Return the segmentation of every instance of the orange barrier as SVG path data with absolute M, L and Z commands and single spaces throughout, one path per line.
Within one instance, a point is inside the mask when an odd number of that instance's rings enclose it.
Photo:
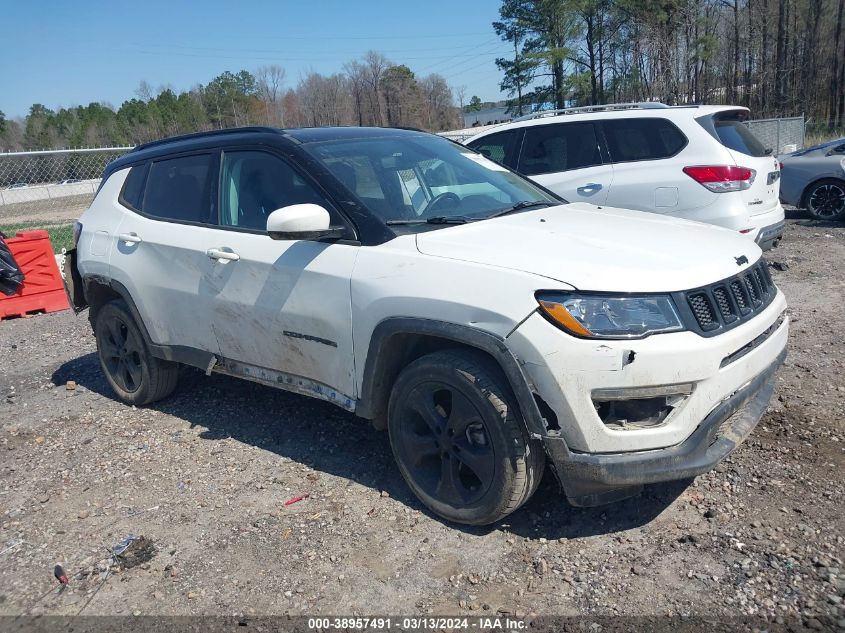
M 59 271 L 47 230 L 35 230 L 34 231 L 18 232 L 15 237 L 6 239 L 6 243 L 24 275 L 24 281 L 17 293 L 11 296 L 0 295 L 0 319 L 24 315 L 37 312 L 56 312 L 70 308 L 62 277 Z

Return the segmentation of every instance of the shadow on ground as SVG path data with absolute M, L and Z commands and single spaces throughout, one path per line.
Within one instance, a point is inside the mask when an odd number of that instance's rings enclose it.
M 842 221 L 819 220 L 812 219 L 808 212 L 804 209 L 790 208 L 785 208 L 784 211 L 786 220 L 796 220 L 795 224 L 808 227 L 817 228 L 840 228 L 844 225 Z
M 378 491 L 385 491 L 407 506 L 433 516 L 408 489 L 393 461 L 387 433 L 374 430 L 369 423 L 330 404 L 246 381 L 215 374 L 208 377 L 198 370 L 184 368 L 176 394 L 149 407 L 207 430 L 200 432 L 200 438 L 211 441 L 229 438 L 270 451 L 321 472 L 351 480 Z M 647 524 L 669 506 L 689 486 L 689 481 L 649 486 L 639 496 L 604 507 L 583 509 L 569 506 L 550 469 L 546 468 L 544 480 L 531 500 L 517 512 L 495 525 L 481 528 L 453 525 L 469 534 L 481 536 L 499 528 L 527 538 L 576 538 L 623 531 Z M 69 380 L 112 401 L 118 401 L 102 375 L 96 353 L 90 353 L 62 364 L 52 375 L 54 385 L 63 385 Z

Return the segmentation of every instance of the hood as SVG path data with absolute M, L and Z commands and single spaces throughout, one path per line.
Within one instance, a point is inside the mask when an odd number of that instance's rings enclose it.
M 810 155 L 824 155 L 828 150 L 837 145 L 845 144 L 845 138 L 839 138 L 809 147 L 800 149 L 790 153 L 784 154 L 778 157 L 780 160 L 787 159 L 798 158 Z
M 532 273 L 568 284 L 580 290 L 623 292 L 667 292 L 691 289 L 726 278 L 743 270 L 760 258 L 761 250 L 752 240 L 733 231 L 699 223 L 642 212 L 577 203 L 571 203 L 417 234 L 417 247 L 422 254 Z M 747 263 L 738 264 L 736 258 L 747 258 Z

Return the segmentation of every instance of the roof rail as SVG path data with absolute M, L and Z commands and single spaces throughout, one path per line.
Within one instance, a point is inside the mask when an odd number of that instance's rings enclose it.
M 254 126 L 250 127 L 242 127 L 230 128 L 193 133 L 169 137 L 153 141 L 143 144 L 138 145 L 131 151 L 135 152 L 152 147 L 185 140 L 196 139 L 206 137 L 248 132 L 277 133 L 281 132 L 280 128 L 275 128 L 263 126 Z
M 537 111 L 527 115 L 513 119 L 514 122 L 559 115 L 618 110 L 639 109 L 662 109 L 672 107 L 660 102 L 634 102 L 630 103 L 619 103 L 595 105 L 558 109 Z

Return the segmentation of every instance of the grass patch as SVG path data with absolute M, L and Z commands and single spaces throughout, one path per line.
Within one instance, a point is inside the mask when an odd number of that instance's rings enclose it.
M 67 223 L 55 224 L 40 222 L 22 222 L 24 223 L 0 224 L 0 231 L 8 237 L 14 237 L 17 232 L 42 229 L 48 232 L 53 249 L 55 253 L 60 253 L 63 248 L 68 249 L 72 248 L 73 238 L 73 223 Z

